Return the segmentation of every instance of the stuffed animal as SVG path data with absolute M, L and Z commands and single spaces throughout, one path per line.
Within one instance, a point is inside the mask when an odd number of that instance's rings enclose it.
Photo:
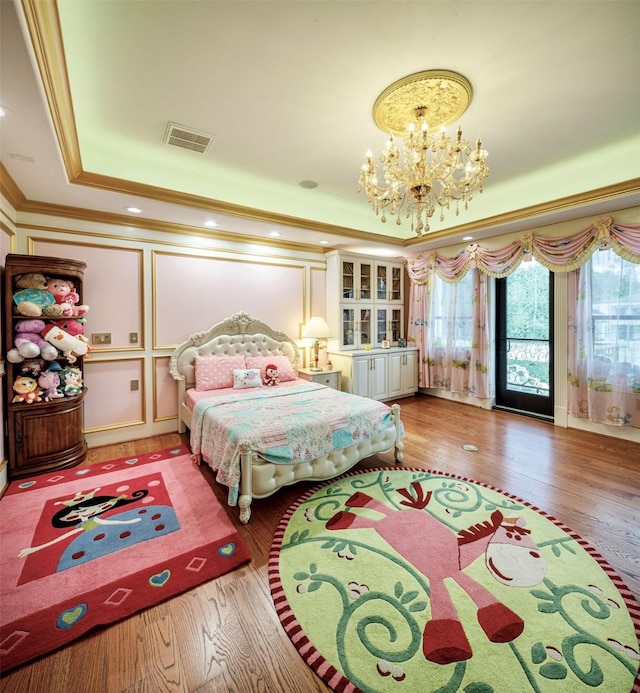
M 63 398 L 64 394 L 60 390 L 61 381 L 60 376 L 60 372 L 63 368 L 54 360 L 47 369 L 42 371 L 39 376 L 37 382 L 39 386 L 43 391 L 42 395 L 45 401 L 49 401 L 53 399 Z
M 14 293 L 13 300 L 16 306 L 16 310 L 18 314 L 28 317 L 39 317 L 43 315 L 51 317 L 62 316 L 62 307 L 55 303 L 55 299 L 48 289 L 45 276 L 39 273 L 29 273 L 20 275 L 16 279 L 16 286 L 19 290 Z
M 87 339 L 81 334 L 71 335 L 53 323 L 45 326 L 41 333 L 45 340 L 56 347 L 65 356 L 69 363 L 74 363 L 78 356 L 83 356 L 87 354 L 90 348 Z
M 57 326 L 59 328 L 72 336 L 76 336 L 84 334 L 84 325 L 78 320 L 73 318 L 69 318 L 65 319 L 49 321 L 51 325 Z
M 265 369 L 264 385 L 269 386 L 275 386 L 279 385 L 279 371 L 277 366 L 273 364 L 268 364 Z
M 45 365 L 45 360 L 41 358 L 35 359 L 26 359 L 22 361 L 21 370 L 22 375 L 28 375 L 32 377 L 37 378 L 43 369 Z M 51 364 L 58 363 L 51 360 Z
M 61 370 L 61 387 L 65 397 L 73 396 L 81 393 L 83 385 L 82 377 L 82 373 L 79 368 L 72 367 L 68 367 Z
M 25 376 L 19 376 L 15 381 L 13 385 L 13 390 L 17 393 L 12 400 L 13 403 L 23 402 L 25 403 L 42 402 L 42 391 L 38 386 L 37 381 L 33 378 Z
M 73 282 L 67 279 L 55 278 L 51 277 L 46 280 L 46 287 L 62 310 L 62 315 L 79 317 L 85 314 L 90 308 L 86 305 L 77 305 L 80 298 L 75 289 Z
M 42 331 L 45 327 L 45 323 L 41 320 L 34 319 L 30 320 L 21 320 L 16 323 L 15 328 L 14 348 L 7 353 L 7 360 L 11 363 L 20 363 L 26 359 L 33 359 L 40 357 L 47 361 L 54 360 L 58 355 L 57 349 L 44 339 L 41 334 Z

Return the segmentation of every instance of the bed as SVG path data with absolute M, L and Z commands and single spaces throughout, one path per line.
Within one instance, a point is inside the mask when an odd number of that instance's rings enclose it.
M 197 463 L 206 462 L 216 473 L 216 479 L 228 487 L 228 503 L 239 508 L 241 522 L 246 523 L 250 520 L 252 499 L 268 497 L 282 487 L 304 480 L 326 480 L 342 474 L 361 460 L 375 454 L 393 452 L 397 464 L 403 460 L 403 431 L 399 407 L 337 391 L 323 385 L 299 379 L 295 371 L 301 361 L 298 346 L 291 338 L 244 312 L 239 312 L 203 332 L 194 333 L 174 350 L 170 359 L 170 373 L 178 383 L 178 407 L 179 433 L 189 429 L 191 449 Z M 249 386 L 246 373 L 260 369 L 263 384 L 268 365 L 276 365 L 280 381 L 277 386 Z

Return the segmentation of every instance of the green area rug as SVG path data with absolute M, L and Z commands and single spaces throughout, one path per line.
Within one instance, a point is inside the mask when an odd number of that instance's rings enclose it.
M 587 543 L 560 522 L 526 502 L 490 486 L 452 475 L 415 469 L 393 468 L 350 473 L 304 494 L 283 516 L 272 544 L 269 567 L 271 592 L 281 623 L 304 660 L 329 687 L 337 691 L 396 691 L 400 693 L 525 693 L 572 693 L 600 691 L 623 693 L 640 690 L 639 663 L 640 605 L 607 563 Z

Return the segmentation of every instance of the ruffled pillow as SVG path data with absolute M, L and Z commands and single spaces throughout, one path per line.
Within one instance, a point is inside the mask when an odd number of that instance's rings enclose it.
M 262 379 L 260 369 L 257 368 L 253 369 L 237 369 L 233 371 L 233 388 L 238 389 L 244 389 L 249 388 L 262 387 Z
M 234 369 L 240 369 L 245 368 L 245 355 L 234 355 L 232 356 L 195 356 L 195 385 L 197 391 L 203 391 L 226 388 L 230 388 L 234 386 L 233 373 Z
M 260 368 L 263 383 L 266 379 L 266 369 L 268 365 L 275 365 L 279 373 L 279 381 L 284 382 L 294 380 L 298 377 L 289 359 L 283 355 L 260 357 L 246 356 L 246 368 Z

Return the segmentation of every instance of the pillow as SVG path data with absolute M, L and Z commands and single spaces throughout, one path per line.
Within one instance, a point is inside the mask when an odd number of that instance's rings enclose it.
M 235 355 L 233 356 L 208 356 L 204 357 L 198 356 L 195 357 L 195 385 L 197 391 L 202 391 L 233 387 L 234 383 L 233 378 L 233 369 L 245 368 L 245 359 L 244 355 Z
M 233 369 L 233 387 L 236 389 L 242 389 L 258 387 L 262 387 L 262 381 L 260 369 Z
M 264 357 L 258 357 L 246 356 L 246 368 L 259 368 L 261 372 L 261 376 L 264 382 L 266 379 L 266 367 L 271 364 L 275 365 L 279 372 L 279 381 L 283 382 L 295 380 L 297 376 L 289 359 L 283 355 L 275 355 Z

